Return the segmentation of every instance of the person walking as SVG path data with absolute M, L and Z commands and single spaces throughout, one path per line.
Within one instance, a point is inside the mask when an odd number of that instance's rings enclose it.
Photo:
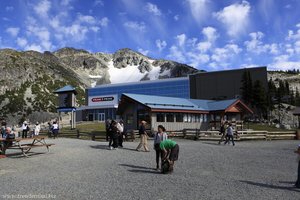
M 233 146 L 235 146 L 234 137 L 233 138 L 234 135 L 232 125 L 230 122 L 227 128 L 226 140 L 224 144 L 226 145 L 231 139 Z
M 218 144 L 222 144 L 220 143 L 223 142 L 225 138 L 226 134 L 226 127 L 225 127 L 227 124 L 227 122 L 224 123 L 223 121 L 221 124 L 220 131 L 220 133 L 221 137 L 218 143 Z
M 136 149 L 136 151 L 140 151 L 140 148 L 143 146 L 145 150 L 145 152 L 149 152 L 147 141 L 147 136 L 148 138 L 145 126 L 146 125 L 146 121 L 144 121 L 142 120 L 140 124 L 139 131 L 140 138 L 140 142 Z
M 160 143 L 160 148 L 162 151 L 162 156 L 163 154 L 162 161 L 162 172 L 164 173 L 169 172 L 173 172 L 173 170 L 175 162 L 176 161 L 178 160 L 179 150 L 179 146 L 175 141 L 168 139 L 161 142 Z M 163 166 L 166 162 L 167 160 L 168 165 L 168 169 L 164 169 L 166 168 Z
M 295 184 L 296 189 L 297 188 L 300 188 L 300 145 L 299 143 L 297 150 L 294 152 L 297 153 L 298 157 L 298 173 L 297 180 Z
M 107 119 L 105 123 L 106 135 L 106 141 L 109 141 L 110 136 L 108 135 L 110 135 L 110 131 L 111 121 L 110 119 Z
M 124 124 L 122 120 L 120 120 L 118 124 L 117 122 L 118 134 L 118 146 L 122 148 L 123 148 L 123 142 L 124 128 Z
M 52 127 L 53 139 L 57 138 L 59 131 L 59 126 L 57 122 L 58 121 L 54 121 L 52 125 Z
M 27 134 L 29 130 L 29 127 L 27 121 L 24 121 L 22 125 L 22 138 L 27 138 Z
M 154 149 L 156 153 L 156 170 L 159 170 L 159 160 L 162 159 L 162 150 L 160 148 L 160 143 L 163 141 L 167 140 L 168 138 L 166 131 L 166 129 L 161 125 L 159 125 L 158 128 L 158 132 L 155 134 L 154 139 Z
M 40 126 L 39 122 L 37 122 L 34 128 L 34 136 L 38 136 L 40 132 L 41 127 Z

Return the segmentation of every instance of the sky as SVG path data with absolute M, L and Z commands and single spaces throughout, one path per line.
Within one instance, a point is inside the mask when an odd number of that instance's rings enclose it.
M 122 48 L 129 48 L 156 59 L 167 59 L 190 65 L 196 68 L 211 71 L 262 66 L 266 66 L 271 70 L 277 70 L 300 69 L 300 0 L 176 0 L 29 0 L 0 0 L 0 48 L 12 48 L 18 50 L 55 51 L 64 47 L 71 47 L 83 49 L 93 52 L 103 52 L 112 53 Z

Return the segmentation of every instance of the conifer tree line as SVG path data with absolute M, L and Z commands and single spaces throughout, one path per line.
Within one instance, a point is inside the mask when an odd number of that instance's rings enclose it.
M 261 81 L 257 80 L 253 82 L 250 71 L 245 71 L 242 78 L 242 82 L 241 93 L 243 101 L 252 107 L 260 117 L 267 119 L 268 117 L 268 111 L 274 110 L 276 104 L 277 105 L 281 106 L 282 102 L 288 104 L 295 106 L 300 106 L 300 95 L 299 90 L 300 89 L 296 88 L 296 92 L 290 89 L 290 85 L 289 85 L 288 81 L 279 80 L 279 85 L 277 88 L 272 78 L 268 82 L 268 90 L 267 92 Z M 293 71 L 289 71 L 289 73 L 299 73 L 295 70 Z

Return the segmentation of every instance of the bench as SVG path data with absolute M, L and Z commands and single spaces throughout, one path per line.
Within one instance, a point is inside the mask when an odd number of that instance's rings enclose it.
M 47 144 L 44 137 L 35 137 L 31 138 L 23 138 L 9 139 L 5 139 L 1 138 L 0 141 L 1 142 L 3 143 L 1 150 L 2 154 L 5 154 L 6 150 L 9 149 L 14 149 L 21 150 L 22 154 L 26 157 L 29 157 L 27 153 L 33 148 L 41 147 L 45 147 L 47 148 L 47 152 L 51 152 L 50 151 L 49 147 L 56 144 Z M 20 143 L 23 141 L 29 141 L 32 140 L 32 142 L 30 143 Z M 5 146 L 5 142 L 12 142 L 12 144 L 6 144 Z

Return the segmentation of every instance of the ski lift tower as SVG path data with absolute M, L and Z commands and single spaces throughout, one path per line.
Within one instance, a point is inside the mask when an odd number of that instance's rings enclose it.
M 53 92 L 56 94 L 58 94 L 58 105 L 57 110 L 59 114 L 59 118 L 60 117 L 62 112 L 69 113 L 70 111 L 71 115 L 71 121 L 70 119 L 71 125 L 71 129 L 75 129 L 76 127 L 76 106 L 75 108 L 76 101 L 76 97 L 77 93 L 76 89 L 72 86 L 70 85 L 68 85 L 55 91 Z

